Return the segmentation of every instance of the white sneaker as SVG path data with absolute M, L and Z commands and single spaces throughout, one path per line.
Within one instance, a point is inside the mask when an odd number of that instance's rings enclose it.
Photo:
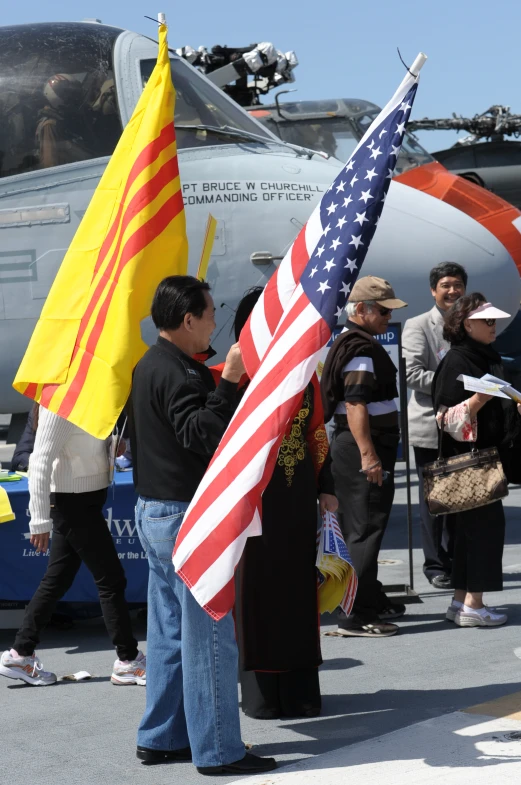
M 58 677 L 54 673 L 45 671 L 41 662 L 34 652 L 31 657 L 24 657 L 16 658 L 12 657 L 9 650 L 5 650 L 0 658 L 0 675 L 17 680 L 22 680 L 33 686 L 48 686 L 56 683 Z
M 448 608 L 445 616 L 446 620 L 451 622 L 455 622 L 456 616 L 459 611 L 462 610 L 462 605 L 456 605 L 453 601 Z M 497 612 L 496 608 L 485 605 L 484 607 L 493 614 Z
M 136 660 L 126 663 L 122 662 L 118 659 L 114 662 L 113 671 L 111 677 L 111 682 L 118 686 L 137 685 L 142 686 L 146 686 L 146 656 L 139 650 Z
M 449 606 L 446 613 L 445 617 L 447 621 L 454 622 L 458 611 L 463 607 L 460 605 L 455 605 L 453 601 Z
M 456 625 L 462 627 L 495 627 L 500 626 L 506 623 L 508 619 L 507 615 L 498 613 L 485 606 L 481 611 L 465 611 L 461 609 L 457 612 L 454 620 Z

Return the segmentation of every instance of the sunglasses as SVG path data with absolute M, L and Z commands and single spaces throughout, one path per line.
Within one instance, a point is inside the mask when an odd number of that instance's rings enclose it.
M 489 318 L 485 319 L 480 319 L 476 321 L 483 321 L 487 326 L 491 327 L 495 325 L 496 323 L 496 319 L 494 318 Z
M 378 310 L 381 316 L 386 316 L 392 314 L 392 309 L 387 308 L 378 306 Z

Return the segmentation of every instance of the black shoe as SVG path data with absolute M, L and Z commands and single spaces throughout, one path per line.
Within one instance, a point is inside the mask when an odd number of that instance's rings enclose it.
M 435 588 L 442 589 L 446 590 L 451 588 L 451 579 L 449 575 L 444 574 L 436 575 L 429 579 L 429 581 Z
M 205 775 L 228 774 L 250 774 L 261 773 L 273 770 L 277 767 L 276 760 L 271 757 L 263 758 L 247 752 L 242 759 L 231 763 L 216 766 L 196 767 L 199 773 Z
M 378 617 L 380 621 L 391 621 L 401 617 L 405 614 L 406 610 L 406 606 L 403 604 L 390 602 L 387 606 L 378 611 Z
M 367 637 L 378 638 L 389 637 L 395 634 L 399 631 L 399 627 L 393 624 L 382 622 L 377 618 L 372 622 L 366 622 L 353 615 L 344 619 L 339 619 L 338 628 L 334 634 L 338 636 L 351 637 Z
M 143 765 L 154 765 L 172 762 L 188 762 L 192 760 L 192 755 L 190 747 L 183 748 L 176 750 L 166 751 L 157 750 L 144 747 L 138 745 L 136 755 L 138 759 L 140 759 Z

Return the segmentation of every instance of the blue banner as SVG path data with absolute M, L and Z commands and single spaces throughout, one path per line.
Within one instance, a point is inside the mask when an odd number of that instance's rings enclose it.
M 30 543 L 29 520 L 29 497 L 27 480 L 23 479 L 15 483 L 6 483 L 3 487 L 7 490 L 13 511 L 16 516 L 15 520 L 0 525 L 0 608 L 14 608 L 29 601 L 36 590 L 47 567 L 49 552 L 38 554 Z M 132 481 L 132 472 L 116 473 L 114 488 L 109 488 L 107 500 L 104 510 L 107 525 L 113 537 L 115 546 L 126 573 L 127 583 L 126 597 L 129 603 L 147 603 L 148 563 L 136 533 L 134 510 L 136 498 Z M 82 565 L 71 588 L 63 597 L 63 602 L 98 602 L 98 593 L 93 579 L 86 567 Z

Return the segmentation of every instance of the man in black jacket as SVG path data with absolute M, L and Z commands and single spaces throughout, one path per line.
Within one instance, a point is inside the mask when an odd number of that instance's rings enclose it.
M 234 412 L 237 386 L 244 371 L 239 345 L 232 345 L 217 389 L 210 371 L 193 357 L 207 349 L 215 326 L 215 309 L 207 284 L 189 276 L 171 276 L 160 283 L 152 304 L 152 317 L 160 336 L 137 365 L 133 381 L 131 415 L 131 436 L 135 484 L 139 497 L 136 509 L 137 530 L 149 561 L 147 681 L 146 709 L 138 731 L 137 757 L 147 764 L 192 759 L 200 774 L 245 774 L 271 770 L 276 765 L 273 758 L 263 759 L 245 752 L 240 730 L 237 685 L 238 658 L 232 614 L 216 623 L 199 605 L 173 569 L 172 552 L 183 517 Z

